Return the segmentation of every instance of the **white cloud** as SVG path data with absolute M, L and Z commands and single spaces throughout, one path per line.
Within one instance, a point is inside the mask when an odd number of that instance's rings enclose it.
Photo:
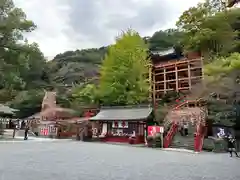
M 37 42 L 40 46 L 41 50 L 44 52 L 45 56 L 52 57 L 59 53 L 70 50 L 94 47 L 98 47 L 112 43 L 118 32 L 127 28 L 131 27 L 138 31 L 143 35 L 150 35 L 155 31 L 166 28 L 173 27 L 177 19 L 183 11 L 196 4 L 202 0 L 142 0 L 14 0 L 16 6 L 21 7 L 26 13 L 28 18 L 34 21 L 38 26 L 37 30 L 27 36 L 30 42 Z

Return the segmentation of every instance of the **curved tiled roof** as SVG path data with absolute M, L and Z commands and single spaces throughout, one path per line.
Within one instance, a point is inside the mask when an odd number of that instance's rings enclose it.
M 9 107 L 2 104 L 0 104 L 0 113 L 7 114 L 13 114 L 17 111 L 19 110 L 15 109 Z
M 95 116 L 89 119 L 90 120 L 110 120 L 108 121 L 115 120 L 143 120 L 148 118 L 152 112 L 152 108 L 149 106 L 142 106 L 138 107 L 117 107 L 105 108 L 101 108 L 100 112 Z

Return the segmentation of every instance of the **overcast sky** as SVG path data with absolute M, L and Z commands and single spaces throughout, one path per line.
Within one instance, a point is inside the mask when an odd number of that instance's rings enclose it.
M 183 11 L 196 4 L 202 0 L 14 0 L 16 6 L 22 8 L 26 13 L 28 18 L 34 21 L 38 26 L 37 30 L 27 36 L 30 42 L 37 42 L 47 58 L 51 58 L 57 54 L 67 50 L 71 50 L 95 47 L 99 47 L 113 43 L 115 37 L 121 30 L 125 30 L 130 27 L 139 32 L 143 36 L 151 36 L 156 30 L 165 29 L 170 27 L 174 27 L 176 21 Z

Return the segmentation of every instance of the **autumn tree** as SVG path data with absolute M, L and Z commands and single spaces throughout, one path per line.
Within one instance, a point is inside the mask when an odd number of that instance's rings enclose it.
M 142 103 L 147 101 L 149 96 L 149 90 L 150 86 L 147 78 L 148 76 L 148 66 L 150 62 L 148 56 L 148 48 L 143 39 L 139 35 L 138 33 L 132 30 L 127 30 L 129 31 L 124 32 L 118 37 L 116 39 L 116 43 L 108 48 L 108 52 L 103 61 L 103 63 L 100 69 L 100 73 L 99 94 L 101 98 L 101 103 L 105 105 L 116 105 L 137 104 Z

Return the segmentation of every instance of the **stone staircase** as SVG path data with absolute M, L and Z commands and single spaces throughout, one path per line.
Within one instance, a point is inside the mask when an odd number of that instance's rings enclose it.
M 24 137 L 25 131 L 26 130 L 24 130 L 20 129 L 22 130 L 18 130 L 17 129 L 16 134 L 15 136 L 22 137 Z M 29 131 L 28 134 L 29 137 L 36 137 L 36 135 L 31 131 Z
M 173 139 L 172 144 L 171 143 L 170 148 L 171 148 L 185 149 L 194 150 L 194 137 L 191 136 L 183 137 L 180 135 L 175 135 Z
M 182 136 L 179 131 L 173 138 L 172 142 L 170 146 L 170 148 L 176 148 L 185 149 L 194 150 L 194 134 L 195 130 L 194 126 L 189 126 L 189 132 L 188 136 Z
M 13 134 L 13 130 L 11 129 L 4 129 L 4 133 L 3 137 L 8 138 L 12 138 Z

